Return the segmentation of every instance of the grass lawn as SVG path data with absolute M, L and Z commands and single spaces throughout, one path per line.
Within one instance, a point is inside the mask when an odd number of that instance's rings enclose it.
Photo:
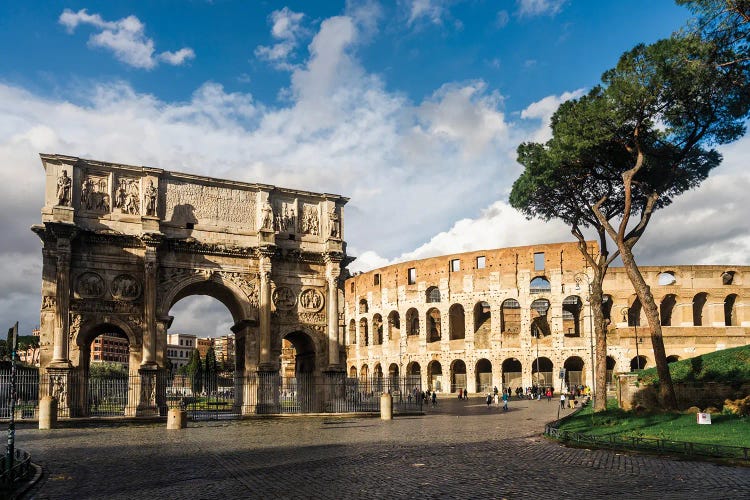
M 560 430 L 600 436 L 615 434 L 631 437 L 655 438 L 697 443 L 750 447 L 750 417 L 742 417 L 731 415 L 711 414 L 712 425 L 700 425 L 696 423 L 696 415 L 692 414 L 685 415 L 676 413 L 657 413 L 637 414 L 620 410 L 617 406 L 616 399 L 608 400 L 608 411 L 595 414 L 592 421 L 592 409 L 590 405 L 561 424 Z

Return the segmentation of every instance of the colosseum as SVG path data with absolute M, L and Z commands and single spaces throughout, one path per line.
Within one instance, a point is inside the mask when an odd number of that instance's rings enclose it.
M 485 392 L 495 387 L 527 387 L 533 385 L 591 385 L 593 360 L 592 317 L 588 304 L 588 276 L 594 277 L 575 243 L 561 243 L 460 253 L 395 264 L 353 276 L 345 282 L 345 309 L 347 368 L 350 377 L 394 377 L 400 375 L 421 381 L 422 387 L 445 393 L 464 389 L 472 393 Z M 750 266 L 704 266 L 640 267 L 659 305 L 668 361 L 750 343 L 750 285 Z M 623 268 L 609 269 L 604 284 L 604 314 L 610 321 L 607 333 L 607 381 L 611 384 L 614 374 L 655 365 L 648 326 L 631 284 Z M 599 252 L 595 242 L 588 243 L 590 253 Z

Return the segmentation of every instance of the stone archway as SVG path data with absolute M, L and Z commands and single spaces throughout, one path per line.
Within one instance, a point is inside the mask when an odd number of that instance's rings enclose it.
M 79 346 L 71 341 L 85 325 L 126 324 L 132 349 L 139 348 L 137 371 L 145 387 L 164 387 L 155 381 L 165 368 L 166 335 L 170 324 L 169 309 L 179 299 L 189 295 L 211 295 L 228 307 L 234 320 L 238 379 L 246 380 L 266 373 L 278 377 L 282 332 L 305 331 L 315 345 L 314 377 L 324 373 L 345 375 L 339 335 L 340 293 L 339 274 L 348 263 L 343 238 L 343 207 L 349 199 L 340 196 L 287 189 L 274 186 L 222 180 L 157 169 L 45 154 L 40 156 L 46 173 L 45 205 L 42 210 L 42 223 L 31 228 L 43 242 L 42 308 L 40 322 L 40 368 L 63 388 L 81 363 Z M 164 394 L 141 390 L 139 416 L 165 411 Z M 255 405 L 239 402 L 243 412 L 255 411 Z

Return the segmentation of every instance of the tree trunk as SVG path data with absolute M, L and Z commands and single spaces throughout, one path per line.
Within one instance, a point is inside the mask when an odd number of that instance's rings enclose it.
M 667 362 L 661 327 L 659 312 L 649 286 L 646 283 L 636 264 L 631 250 L 627 245 L 617 242 L 625 269 L 645 312 L 650 327 L 652 344 L 660 386 L 659 394 L 663 407 L 668 410 L 677 410 L 676 398 L 672 381 Z
M 606 326 L 602 308 L 603 296 L 602 285 L 603 273 L 594 270 L 595 277 L 592 284 L 590 298 L 591 313 L 593 314 L 593 322 L 595 330 L 595 370 L 594 377 L 595 381 L 594 404 L 594 411 L 597 412 L 606 410 L 606 357 L 607 353 L 606 330 Z

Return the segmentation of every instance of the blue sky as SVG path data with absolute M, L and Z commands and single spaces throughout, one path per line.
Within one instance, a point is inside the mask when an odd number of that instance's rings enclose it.
M 138 2 L 0 2 L 0 199 L 4 200 L 0 226 L 0 274 L 7 279 L 0 291 L 0 318 L 16 317 L 29 327 L 38 322 L 41 259 L 39 241 L 27 228 L 38 221 L 44 182 L 38 152 L 57 153 L 350 196 L 344 217 L 349 253 L 358 257 L 351 270 L 362 270 L 396 261 L 469 250 L 570 240 L 569 229 L 556 222 L 527 221 L 507 205 L 508 191 L 521 171 L 514 157 L 519 142 L 548 140 L 548 122 L 560 102 L 583 94 L 631 46 L 663 38 L 684 25 L 689 13 L 669 0 L 614 2 L 559 0 L 443 0 L 280 2 L 186 0 Z M 747 232 L 750 209 L 744 201 L 750 185 L 745 158 L 750 157 L 750 144 L 746 138 L 723 149 L 725 161 L 704 184 L 658 214 L 636 251 L 640 262 L 648 264 L 750 263 L 750 239 Z M 180 330 L 192 324 L 203 331 L 226 332 L 226 310 L 214 318 L 211 299 L 180 302 Z

